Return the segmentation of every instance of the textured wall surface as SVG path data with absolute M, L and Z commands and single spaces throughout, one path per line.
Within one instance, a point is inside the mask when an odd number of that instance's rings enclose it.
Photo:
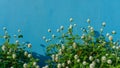
M 105 28 L 105 30 L 104 35 L 106 32 L 110 32 L 113 30 L 117 31 L 117 36 L 116 34 L 115 39 L 120 39 L 120 1 L 118 0 L 79 0 L 0 0 L 0 34 L 3 34 L 2 27 L 6 26 L 8 28 L 8 32 L 12 35 L 15 33 L 17 33 L 17 29 L 20 28 L 22 31 L 23 36 L 24 34 L 24 40 L 22 41 L 28 41 L 32 43 L 33 47 L 33 51 L 38 53 L 44 55 L 44 49 L 39 45 L 41 44 L 45 44 L 45 42 L 40 38 L 44 35 L 50 35 L 47 33 L 47 29 L 50 28 L 55 32 L 57 30 L 53 30 L 58 28 L 62 25 L 64 26 L 69 24 L 69 19 L 71 16 L 74 20 L 74 23 L 78 24 L 78 26 L 82 27 L 87 25 L 86 20 L 88 18 L 92 19 L 91 20 L 92 25 L 94 26 L 97 31 L 101 26 L 101 22 L 105 21 L 107 25 Z

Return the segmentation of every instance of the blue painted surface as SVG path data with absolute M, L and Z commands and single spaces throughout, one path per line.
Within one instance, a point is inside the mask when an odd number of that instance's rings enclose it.
M 101 24 L 104 20 L 107 24 L 106 28 L 105 26 L 105 32 L 103 33 L 110 32 L 113 30 L 116 30 L 117 32 L 117 36 L 116 34 L 115 39 L 120 39 L 120 18 L 120 1 L 118 0 L 79 0 L 0 0 L 0 32 L 2 35 L 3 31 L 1 31 L 3 26 L 5 26 L 8 28 L 8 32 L 12 35 L 15 33 L 17 33 L 17 29 L 21 29 L 24 36 L 24 41 L 28 41 L 32 43 L 33 47 L 33 51 L 38 53 L 44 55 L 44 52 L 42 47 L 40 47 L 40 44 L 44 44 L 45 42 L 40 38 L 45 35 L 50 35 L 47 33 L 47 29 L 50 28 L 55 32 L 56 30 L 53 30 L 58 28 L 60 27 L 58 26 L 64 25 L 64 26 L 69 24 L 69 18 L 72 17 L 73 17 L 74 21 L 74 23 L 77 23 L 79 27 L 85 26 L 87 25 L 86 20 L 88 17 L 89 19 L 90 17 L 92 25 L 95 27 L 96 31 L 97 29 L 98 31 L 101 26 Z

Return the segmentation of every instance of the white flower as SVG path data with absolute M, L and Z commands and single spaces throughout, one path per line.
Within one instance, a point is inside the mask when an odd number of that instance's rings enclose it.
M 44 41 L 49 42 L 49 40 L 47 39 Z
M 108 65 L 109 64 L 112 64 L 112 60 L 108 59 L 110 60 L 107 60 Z
M 70 20 L 71 23 L 73 20 L 73 18 L 68 19 Z
M 84 33 L 81 37 L 81 39 L 84 39 L 85 38 L 85 34 Z
M 15 59 L 16 58 L 16 54 L 12 54 L 12 58 Z
M 24 56 L 27 56 L 28 54 L 28 52 L 26 50 L 24 53 Z
M 89 60 L 92 61 L 93 59 L 93 57 L 91 56 L 89 56 Z
M 37 62 L 33 62 L 33 66 L 36 66 L 37 64 Z
M 9 68 L 13 68 L 15 67 L 11 67 Z
M 19 30 L 18 28 L 18 32 L 21 32 L 20 28 Z
M 49 68 L 48 64 L 47 66 L 46 64 L 44 68 Z
M 91 68 L 95 68 L 95 64 L 91 63 L 89 67 Z
M 6 35 L 2 37 L 5 39 L 8 37 Z
M 96 62 L 99 63 L 101 61 L 98 59 L 96 59 Z
M 51 29 L 48 29 L 48 32 L 51 32 Z
M 87 19 L 87 22 L 90 23 L 90 19 Z
M 102 26 L 106 26 L 106 23 L 104 22 L 103 21 Z
M 116 49 L 119 49 L 118 45 L 117 47 L 116 45 Z
M 78 24 L 74 24 L 74 27 L 78 26 L 76 25 Z
M 54 62 L 55 59 L 55 55 L 53 53 L 51 57 Z
M 62 55 L 62 49 L 59 49 L 59 55 Z
M 110 34 L 108 33 L 106 35 L 108 38 Z
M 108 56 L 108 54 L 105 55 Z
M 72 29 L 73 27 L 70 23 L 69 29 Z
M 115 49 L 115 46 L 111 47 L 114 49 Z
M 32 45 L 30 43 L 27 45 L 29 49 L 30 47 L 31 49 Z
M 36 68 L 40 68 L 40 66 L 38 65 L 36 65 Z
M 27 68 L 27 63 L 24 63 L 23 66 L 23 68 Z
M 13 34 L 14 38 L 15 38 L 18 36 L 14 35 Z
M 46 38 L 45 36 L 42 37 L 44 41 Z
M 85 61 L 83 61 L 83 65 L 86 65 L 88 63 Z
M 113 36 L 110 35 L 109 38 L 110 42 L 111 41 L 113 40 Z
M 3 52 L 4 51 L 6 51 L 6 46 L 4 44 L 2 47 Z
M 67 65 L 65 68 L 69 68 Z
M 78 59 L 78 55 L 76 55 L 75 54 L 74 59 Z
M 16 40 L 17 45 L 19 42 L 19 40 Z
M 56 62 L 58 62 L 58 56 L 56 56 L 55 59 Z
M 60 30 L 63 30 L 64 28 L 64 26 L 60 26 Z
M 60 32 L 60 29 L 57 29 L 57 32 Z
M 5 27 L 3 27 L 3 30 L 7 30 L 7 28 Z
M 88 26 L 89 30 L 91 27 L 92 26 Z
M 71 64 L 71 61 L 69 60 L 68 59 L 67 64 Z
M 80 59 L 77 59 L 78 64 L 80 61 Z
M 57 65 L 57 68 L 61 68 L 61 64 L 59 62 Z
M 62 63 L 62 67 L 65 67 L 65 63 Z
M 74 42 L 72 46 L 73 46 L 74 50 L 77 46 L 78 45 Z
M 102 56 L 101 60 L 102 62 L 106 62 L 106 56 Z
M 100 31 L 103 32 L 103 28 L 101 28 Z
M 32 56 L 32 54 L 28 54 L 28 58 L 31 58 Z
M 116 34 L 116 30 L 115 32 L 113 29 L 112 34 Z
M 65 48 L 64 44 L 62 44 L 62 50 L 66 49 Z
M 53 38 L 57 37 L 53 34 L 52 37 Z

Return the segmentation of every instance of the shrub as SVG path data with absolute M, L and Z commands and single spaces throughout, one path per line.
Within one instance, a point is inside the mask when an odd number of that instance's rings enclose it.
M 20 38 L 23 38 L 23 34 L 22 36 L 20 28 L 18 31 L 19 34 L 18 35 L 14 35 L 14 39 L 18 39 L 14 42 L 16 43 L 10 43 L 10 40 L 12 36 L 11 36 L 7 33 L 7 29 L 5 26 L 3 29 L 5 33 L 4 36 L 2 36 L 0 37 L 5 39 L 5 41 L 0 47 L 0 68 L 39 68 L 39 65 L 37 65 L 37 62 L 40 61 L 32 56 L 31 46 L 32 46 L 29 42 L 28 44 L 26 43 L 22 43 L 20 42 Z
M 47 55 L 51 56 L 51 59 L 47 61 L 48 65 L 47 64 L 44 68 L 50 67 L 51 68 L 119 68 L 120 66 L 120 50 L 119 41 L 114 41 L 113 36 L 117 32 L 113 31 L 110 33 L 105 34 L 107 35 L 103 35 L 103 30 L 106 25 L 106 24 L 104 21 L 102 24 L 102 29 L 101 27 L 100 32 L 96 31 L 95 30 L 90 24 L 90 19 L 87 19 L 88 27 L 82 28 L 81 27 L 82 33 L 83 34 L 75 34 L 74 30 L 77 25 L 71 23 L 68 28 L 67 32 L 64 32 L 64 26 L 61 26 L 58 30 L 57 28 L 57 32 L 61 34 L 60 36 L 55 36 L 53 33 L 52 38 L 52 40 L 46 39 L 46 38 L 44 35 L 43 38 L 47 43 L 48 45 L 46 49 L 47 51 Z M 48 29 L 48 32 L 51 33 L 52 33 L 52 30 Z M 73 22 L 73 20 L 74 19 L 70 18 L 70 22 Z

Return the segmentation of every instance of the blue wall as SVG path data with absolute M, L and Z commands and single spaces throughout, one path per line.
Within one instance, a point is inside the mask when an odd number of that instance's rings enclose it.
M 97 29 L 98 31 L 101 26 L 101 24 L 104 20 L 107 24 L 107 27 L 105 27 L 105 33 L 107 32 L 111 32 L 111 30 L 115 30 L 117 31 L 117 35 L 115 37 L 116 39 L 120 39 L 120 31 L 119 33 L 120 27 L 120 1 L 118 0 L 80 0 L 0 0 L 0 33 L 2 34 L 3 31 L 1 31 L 3 26 L 5 26 L 7 27 L 10 34 L 12 35 L 15 33 L 17 33 L 17 29 L 19 28 L 21 29 L 24 36 L 24 41 L 26 41 L 26 40 L 32 43 L 33 45 L 33 51 L 38 53 L 44 55 L 44 52 L 42 47 L 40 47 L 41 42 L 42 44 L 46 43 L 40 38 L 44 35 L 48 35 L 47 30 L 49 28 L 53 29 L 55 33 L 56 30 L 59 26 L 69 24 L 69 18 L 72 17 L 73 17 L 74 21 L 74 23 L 76 23 L 81 27 L 87 25 L 86 20 L 88 18 L 90 18 L 93 26 Z

